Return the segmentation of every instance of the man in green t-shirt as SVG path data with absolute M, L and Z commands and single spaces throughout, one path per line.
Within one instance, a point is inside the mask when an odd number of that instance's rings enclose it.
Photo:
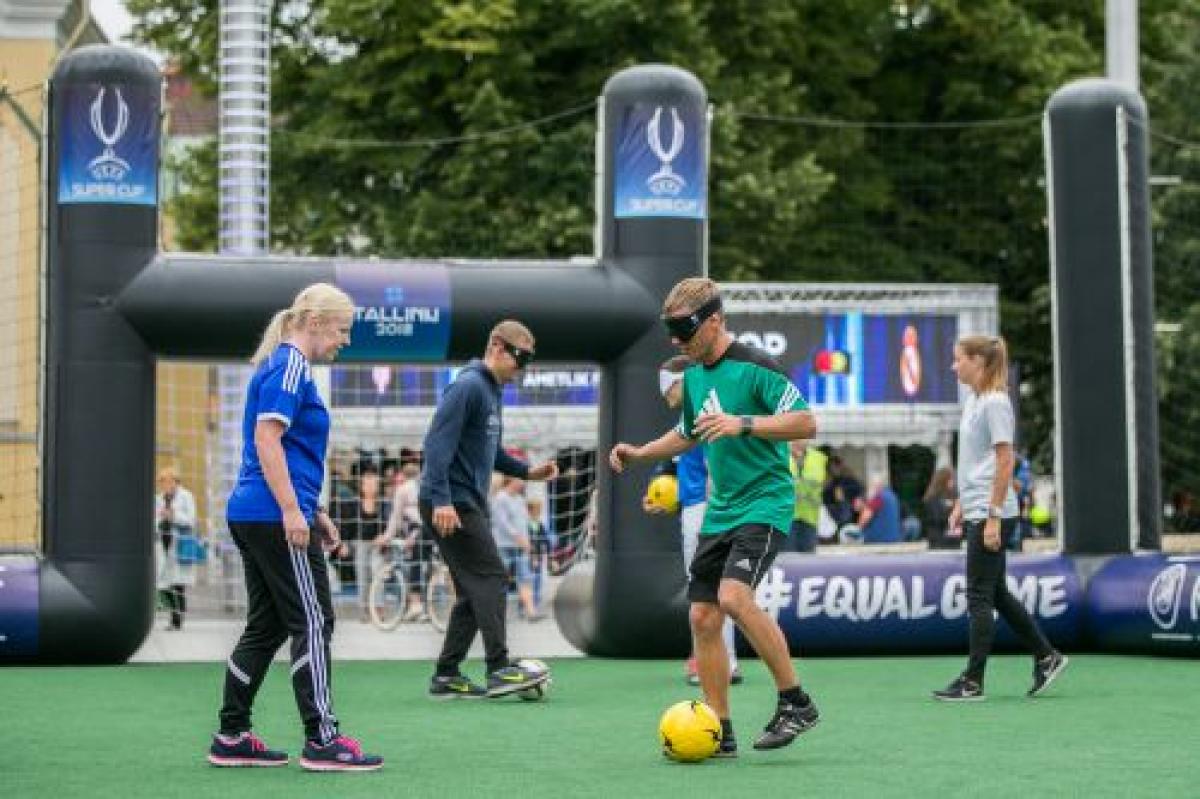
M 817 424 L 805 401 L 780 365 L 764 353 L 736 342 L 726 328 L 718 286 L 708 278 L 688 278 L 675 285 L 663 303 L 663 318 L 674 345 L 694 363 L 684 374 L 680 424 L 655 440 L 640 446 L 617 442 L 610 454 L 610 466 L 620 474 L 629 463 L 673 458 L 699 443 L 706 444 L 711 487 L 698 547 L 689 569 L 690 618 L 703 694 L 722 721 L 723 734 L 719 755 L 732 758 L 737 752 L 728 703 L 729 665 L 721 630 L 726 614 L 734 619 L 771 672 L 779 692 L 777 710 L 753 745 L 756 750 L 786 746 L 820 720 L 817 708 L 799 684 L 783 633 L 775 621 L 756 605 L 754 591 L 786 539 L 793 515 L 794 497 L 787 441 L 814 438 Z

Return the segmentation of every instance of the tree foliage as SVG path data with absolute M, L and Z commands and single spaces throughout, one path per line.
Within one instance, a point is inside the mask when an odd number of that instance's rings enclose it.
M 624 0 L 290 0 L 273 6 L 272 241 L 276 248 L 305 253 L 399 256 L 564 256 L 592 251 L 595 114 L 590 105 L 613 72 L 636 63 L 665 62 L 687 67 L 705 83 L 714 106 L 711 181 L 711 270 L 719 279 L 999 283 L 1003 328 L 1022 367 L 1024 436 L 1043 467 L 1050 466 L 1051 401 L 1047 239 L 1040 114 L 1053 91 L 1070 79 L 1103 73 L 1103 4 L 1036 0 L 676 0 L 670 3 Z M 1195 85 L 1196 0 L 1142 0 L 1143 75 L 1153 114 Z M 128 0 L 139 39 L 179 60 L 184 70 L 211 91 L 215 73 L 217 0 Z M 215 178 L 211 148 L 188 167 L 194 190 L 176 204 L 183 245 L 196 249 L 215 248 Z M 1174 109 L 1189 126 L 1197 114 Z

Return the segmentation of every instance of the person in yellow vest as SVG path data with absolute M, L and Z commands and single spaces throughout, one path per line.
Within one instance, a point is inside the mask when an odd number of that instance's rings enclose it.
M 827 476 L 828 455 L 818 448 L 811 441 L 795 440 L 790 442 L 790 468 L 795 490 L 795 504 L 790 536 L 788 541 L 793 551 L 810 553 L 815 552 L 817 541 L 817 528 L 822 502 L 822 492 Z

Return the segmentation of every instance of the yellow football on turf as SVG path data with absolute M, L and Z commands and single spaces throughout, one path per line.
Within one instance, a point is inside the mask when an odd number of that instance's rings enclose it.
M 652 479 L 647 487 L 646 496 L 648 503 L 668 513 L 675 513 L 679 508 L 677 479 L 674 475 L 662 474 Z
M 693 700 L 680 702 L 668 708 L 660 720 L 659 735 L 664 755 L 676 761 L 689 763 L 700 762 L 716 753 L 721 740 L 721 725 L 717 714 L 705 703 Z

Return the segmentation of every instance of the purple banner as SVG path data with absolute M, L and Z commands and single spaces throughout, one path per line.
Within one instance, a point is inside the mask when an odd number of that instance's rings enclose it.
M 778 620 L 793 650 L 802 654 L 919 653 L 966 650 L 968 629 L 965 559 L 961 554 L 925 554 L 909 556 L 867 555 L 849 557 L 781 555 L 757 589 L 757 603 Z M 1021 555 L 1009 557 L 1008 585 L 1058 647 L 1073 648 L 1079 643 L 1084 597 L 1082 586 L 1070 560 L 1058 555 Z M 1006 624 L 998 622 L 997 646 L 1007 650 L 1019 644 Z
M 30 557 L 6 557 L 0 557 L 0 658 L 36 655 L 38 646 L 39 576 L 38 559 Z
M 1089 581 L 1087 625 L 1093 642 L 1102 650 L 1137 651 L 1200 656 L 1200 556 L 1171 556 L 1155 555 L 1119 556 L 1109 560 Z

